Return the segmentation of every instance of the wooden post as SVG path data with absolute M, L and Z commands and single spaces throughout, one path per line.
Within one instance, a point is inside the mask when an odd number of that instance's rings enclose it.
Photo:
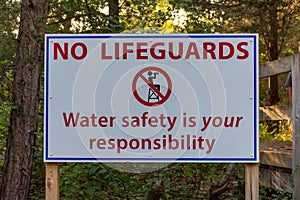
M 245 173 L 245 200 L 259 200 L 259 164 L 257 163 L 246 164 Z
M 46 200 L 59 200 L 59 164 L 57 163 L 46 163 L 46 181 L 45 179 L 46 187 Z
M 300 185 L 300 136 L 300 93 L 299 89 L 300 83 L 300 54 L 298 53 L 293 56 L 292 65 L 292 113 L 293 135 L 293 181 L 294 185 L 293 190 L 293 199 L 298 200 L 296 199 L 300 199 L 300 189 L 299 191 Z

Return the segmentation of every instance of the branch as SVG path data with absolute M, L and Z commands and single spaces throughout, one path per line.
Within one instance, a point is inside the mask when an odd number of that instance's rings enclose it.
M 209 190 L 209 199 L 216 199 L 219 195 L 232 188 L 232 183 L 230 183 L 230 178 L 235 165 L 234 163 L 230 163 L 226 171 L 226 176 L 220 181 L 214 185 L 213 184 Z

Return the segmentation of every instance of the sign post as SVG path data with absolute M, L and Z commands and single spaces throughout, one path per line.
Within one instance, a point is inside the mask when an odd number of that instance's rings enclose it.
M 296 54 L 292 62 L 292 86 L 293 84 L 292 91 L 292 114 L 293 136 L 293 182 L 294 186 L 293 191 L 293 199 L 297 199 L 300 198 L 300 192 L 298 188 L 300 187 L 300 169 L 299 171 L 300 163 L 300 152 L 299 154 L 300 148 L 300 123 L 299 119 L 300 113 L 300 94 L 298 90 L 297 89 L 300 84 L 300 54 Z
M 46 181 L 45 179 L 46 187 L 46 200 L 59 200 L 59 164 L 57 163 L 46 163 Z
M 140 35 L 112 35 L 45 35 L 45 118 L 44 161 L 48 163 L 69 162 L 137 162 L 177 163 L 191 162 L 205 163 L 218 162 L 259 163 L 258 135 L 258 34 L 236 34 Z
M 257 163 L 249 163 L 245 165 L 245 200 L 258 200 L 259 198 L 259 164 Z

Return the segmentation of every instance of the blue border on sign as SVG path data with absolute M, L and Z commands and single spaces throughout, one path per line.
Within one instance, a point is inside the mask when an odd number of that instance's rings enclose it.
M 48 87 L 49 89 L 49 82 L 48 84 L 49 76 L 48 78 L 49 70 L 49 37 L 45 36 L 45 52 L 44 75 L 44 97 L 44 130 L 45 134 L 44 139 L 44 159 L 45 161 L 49 159 L 48 156 L 48 136 L 49 138 L 48 129 L 48 106 L 49 92 Z
M 44 92 L 44 130 L 45 134 L 44 139 L 44 162 L 97 162 L 110 161 L 114 162 L 123 161 L 130 161 L 134 162 L 141 161 L 141 162 L 146 161 L 171 163 L 171 161 L 180 163 L 189 162 L 207 162 L 225 162 L 248 163 L 255 163 L 259 162 L 258 134 L 258 90 L 258 49 L 258 34 L 213 34 L 199 35 L 201 34 L 177 35 L 162 35 L 150 34 L 140 35 L 136 34 L 128 35 L 120 35 L 116 34 L 104 35 L 87 35 L 89 34 L 75 35 L 67 34 L 57 35 L 45 34 L 45 66 L 44 73 L 45 71 Z M 70 39 L 70 38 L 74 39 L 75 38 L 93 39 L 94 38 L 252 38 L 254 41 L 254 86 L 254 131 L 254 154 L 252 158 L 100 158 L 60 157 L 49 157 L 49 144 L 48 119 L 49 112 L 48 108 L 49 92 L 49 45 L 50 39 Z

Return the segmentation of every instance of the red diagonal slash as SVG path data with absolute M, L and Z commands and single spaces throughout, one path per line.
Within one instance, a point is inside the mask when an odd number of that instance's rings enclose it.
M 152 83 L 146 78 L 145 77 L 143 74 L 139 74 L 139 77 L 143 79 L 148 85 L 157 95 L 163 99 L 165 97 Z

